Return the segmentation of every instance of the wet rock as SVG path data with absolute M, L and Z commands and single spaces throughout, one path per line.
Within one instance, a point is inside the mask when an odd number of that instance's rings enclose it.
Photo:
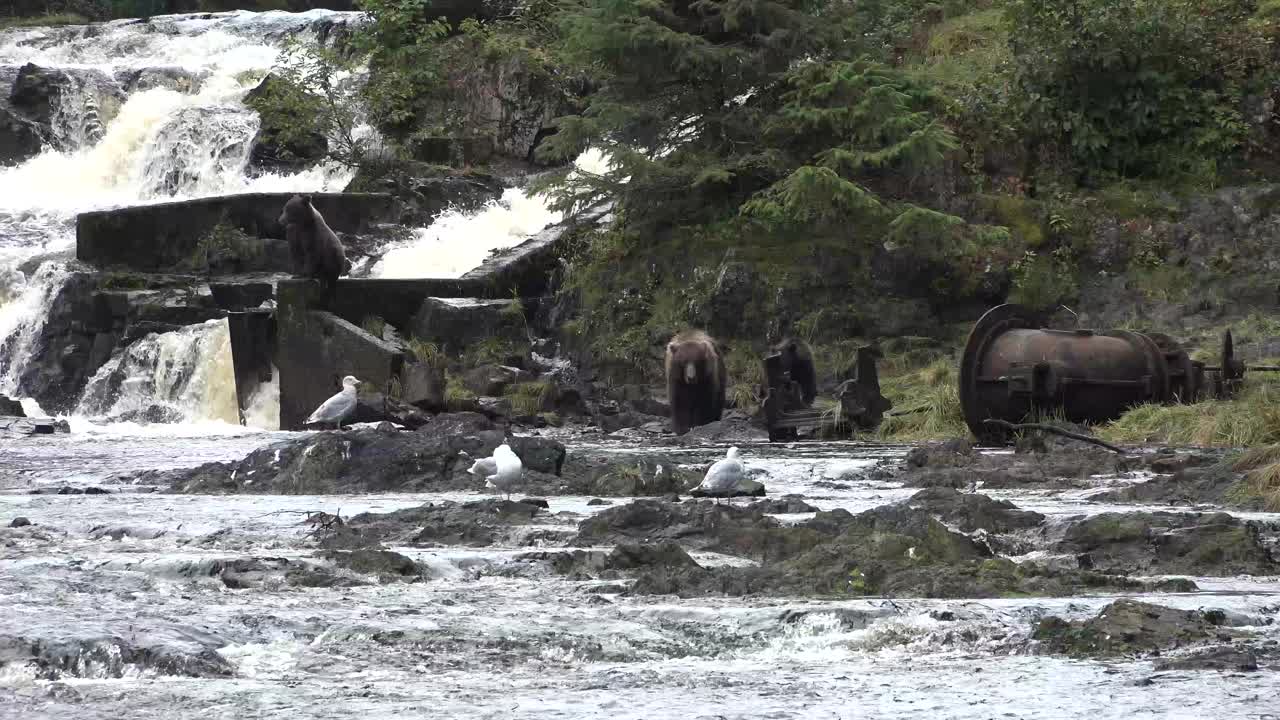
M 32 525 L 32 521 L 25 517 L 20 516 L 13 519 L 9 524 L 9 528 L 19 528 Z
M 818 508 L 805 502 L 801 495 L 787 495 L 779 498 L 757 501 L 750 505 L 751 509 L 770 514 L 791 514 L 819 512 Z
M 897 470 L 896 479 L 908 487 L 946 487 L 966 489 L 976 485 L 984 489 L 1063 489 L 1092 487 L 1090 477 L 1125 472 L 1136 468 L 1139 461 L 1097 448 L 1077 446 L 1069 451 L 1018 454 L 973 452 L 972 457 L 939 446 L 917 453 Z
M 463 374 L 463 385 L 477 395 L 486 396 L 497 396 L 505 394 L 508 388 L 516 383 L 527 382 L 534 380 L 534 375 L 528 371 L 513 367 L 497 365 L 485 365 L 473 369 Z
M 1055 616 L 1046 617 L 1037 624 L 1032 638 L 1040 643 L 1041 651 L 1079 657 L 1111 657 L 1125 655 L 1157 653 L 1211 641 L 1223 636 L 1225 632 L 1208 620 L 1203 612 L 1178 610 L 1124 598 L 1103 608 L 1096 617 L 1081 621 L 1067 621 Z
M 372 548 L 364 548 L 349 551 L 341 550 L 330 550 L 322 553 L 320 557 L 330 561 L 339 567 L 364 575 L 373 575 L 385 580 L 404 579 L 415 579 L 422 576 L 422 570 L 413 560 L 399 553 L 384 549 Z
M 746 497 L 764 497 L 767 493 L 764 485 L 758 481 L 748 478 L 741 478 L 733 491 L 726 494 L 710 494 L 696 487 L 688 492 L 690 496 L 697 498 L 712 497 L 723 498 Z
M 346 424 L 390 422 L 410 430 L 416 430 L 425 426 L 431 422 L 432 417 L 416 406 L 382 393 L 366 393 L 359 395 L 356 409 Z
M 660 455 L 633 455 L 621 454 L 595 455 L 583 453 L 573 453 L 565 460 L 562 475 L 571 494 L 602 496 L 655 496 L 683 492 L 700 482 L 700 477 L 693 472 L 680 468 L 678 462 L 669 457 Z
M 64 420 L 56 420 L 44 418 L 35 418 L 0 416 L 0 439 L 24 437 L 38 435 L 49 435 L 59 433 L 68 433 L 70 429 L 68 423 Z
M 20 402 L 16 400 L 13 400 L 6 396 L 0 394 L 0 416 L 17 417 L 27 417 Z
M 228 661 L 215 651 L 227 643 L 215 636 L 194 629 L 170 626 L 157 628 L 148 623 L 148 628 L 128 633 L 127 637 L 108 634 L 77 634 L 77 629 L 69 628 L 52 635 L 0 634 L 0 670 L 8 666 L 34 669 L 41 680 L 120 678 L 145 672 L 184 677 L 230 677 L 234 672 Z
M 64 486 L 58 489 L 46 488 L 42 488 L 31 491 L 31 494 L 36 495 L 54 494 L 59 495 L 101 495 L 110 494 L 110 491 L 97 487 L 77 488 L 69 486 Z
M 226 588 L 238 590 L 285 586 L 290 587 L 351 587 L 369 584 L 357 578 L 335 572 L 332 568 L 301 560 L 275 557 L 240 557 L 236 558 L 195 561 L 179 571 L 182 576 L 194 578 L 200 577 L 217 578 Z
M 1184 656 L 1156 660 L 1155 669 L 1161 671 L 1213 670 L 1244 672 L 1253 672 L 1259 669 L 1256 655 L 1251 650 L 1225 646 L 1198 650 Z
M 611 508 L 581 522 L 575 544 L 588 545 L 636 541 L 676 541 L 688 547 L 716 551 L 759 561 L 759 567 L 682 567 L 657 574 L 640 572 L 631 593 L 677 594 L 686 598 L 710 594 L 820 595 L 824 596 L 883 595 L 895 597 L 995 597 L 1017 594 L 1057 596 L 1108 589 L 1147 589 L 1145 584 L 1121 578 L 1076 571 L 1057 571 L 1031 564 L 1017 564 L 994 555 L 987 545 L 948 529 L 925 511 L 902 504 L 877 508 L 855 516 L 843 510 L 820 512 L 808 521 L 786 526 L 761 513 L 700 503 L 676 504 L 640 499 L 625 506 Z
M 1147 481 L 1098 494 L 1091 499 L 1103 502 L 1146 504 L 1158 504 L 1180 506 L 1213 505 L 1263 510 L 1262 498 L 1256 498 L 1242 502 L 1240 496 L 1233 492 L 1244 477 L 1243 473 L 1236 472 L 1226 463 L 1215 463 L 1205 466 L 1189 466 L 1178 470 L 1171 476 L 1157 477 Z
M 157 538 L 166 534 L 165 530 L 158 528 L 152 528 L 137 526 L 111 526 L 102 525 L 91 528 L 88 534 L 90 538 L 97 540 L 108 539 L 118 541 L 126 537 L 135 539 L 148 540 Z
M 1068 527 L 1061 540 L 1052 546 L 1055 551 L 1088 557 L 1084 562 L 1098 571 L 1148 575 L 1173 574 L 1212 576 L 1228 576 L 1240 574 L 1269 575 L 1280 573 L 1280 564 L 1273 559 L 1261 540 L 1259 524 L 1241 520 L 1225 513 L 1202 514 L 1155 512 L 1104 513 L 1081 520 Z
M 528 525 L 545 510 L 534 504 L 498 499 L 486 499 L 464 503 L 445 501 L 381 514 L 365 513 L 350 518 L 341 532 L 324 543 L 329 547 L 354 545 L 353 536 L 366 543 L 382 542 L 405 545 L 457 545 L 479 547 L 493 545 L 500 539 L 510 539 L 517 526 Z
M 909 507 L 923 509 L 949 525 L 967 532 L 972 532 L 981 529 L 996 533 L 1005 533 L 1036 527 L 1044 521 L 1045 517 L 1037 512 L 1021 510 L 1008 501 L 996 501 L 984 495 L 962 493 L 950 488 L 928 488 L 915 494 L 904 503 Z
M 913 468 L 934 467 L 961 467 L 969 465 L 975 457 L 972 440 L 962 438 L 958 438 L 939 443 L 930 443 L 911 449 L 904 460 L 908 466 Z
M 21 164 L 38 155 L 44 144 L 43 136 L 37 124 L 18 115 L 8 108 L 0 107 L 0 166 Z
M 651 544 L 622 544 L 613 549 L 609 555 L 607 564 L 611 568 L 619 570 L 631 570 L 639 568 L 650 568 L 661 567 L 666 568 L 697 567 L 698 565 L 677 542 L 668 541 Z
M 768 433 L 762 424 L 744 415 L 737 413 L 730 413 L 721 420 L 693 428 L 679 439 L 682 444 L 702 444 L 710 442 L 721 443 L 748 443 L 768 440 Z
M 177 492 L 194 493 L 315 494 L 363 492 L 465 490 L 482 488 L 484 480 L 467 473 L 475 459 L 489 457 L 497 446 L 506 441 L 524 464 L 526 476 L 522 491 L 559 493 L 559 479 L 554 476 L 563 461 L 565 448 L 558 442 L 544 438 L 508 438 L 481 414 L 440 415 L 415 432 L 405 432 L 365 429 L 318 433 L 261 448 L 240 461 L 228 463 L 211 463 L 197 468 L 156 474 L 145 478 L 148 482 L 170 484 Z
M 612 502 L 599 498 L 593 498 L 587 502 L 587 506 L 605 506 L 612 505 Z

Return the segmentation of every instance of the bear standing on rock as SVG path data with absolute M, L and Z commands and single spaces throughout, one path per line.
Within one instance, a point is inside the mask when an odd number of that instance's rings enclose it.
M 782 370 L 788 375 L 789 379 L 797 384 L 800 388 L 803 401 L 806 406 L 811 406 L 817 396 L 817 375 L 810 347 L 805 341 L 794 338 L 787 338 L 773 347 L 774 351 L 780 355 Z
M 294 195 L 285 205 L 279 220 L 284 227 L 296 275 L 319 279 L 327 295 L 333 293 L 338 277 L 348 269 L 344 248 L 337 236 L 329 227 L 320 212 L 313 207 L 311 195 Z
M 726 393 L 726 374 L 725 363 L 718 350 L 715 341 L 703 331 L 689 330 L 675 335 L 667 345 L 665 364 L 668 388 L 668 394 L 673 430 L 677 435 L 682 435 L 694 427 L 721 419 Z

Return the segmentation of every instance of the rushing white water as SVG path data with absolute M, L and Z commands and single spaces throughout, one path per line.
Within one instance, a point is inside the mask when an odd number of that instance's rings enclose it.
M 500 199 L 492 202 L 475 214 L 451 209 L 438 216 L 429 227 L 417 230 L 409 241 L 390 248 L 372 268 L 371 276 L 385 278 L 456 278 L 480 265 L 491 253 L 517 245 L 543 229 L 562 220 L 562 214 L 549 208 L 550 199 L 542 195 L 526 193 L 522 188 L 507 188 Z M 596 149 L 590 149 L 577 158 L 574 164 L 578 170 L 598 174 L 608 170 L 608 156 Z
M 230 13 L 151 18 L 150 22 L 120 21 L 98 26 L 0 31 L 0 76 L 11 78 L 26 63 L 66 73 L 70 83 L 52 99 L 54 143 L 26 163 L 0 168 L 0 371 L 0 393 L 20 395 L 19 377 L 52 300 L 68 275 L 63 258 L 75 246 L 74 220 L 77 213 L 96 209 L 243 192 L 340 191 L 352 177 L 349 169 L 324 165 L 292 174 L 247 171 L 250 144 L 260 124 L 256 114 L 242 103 L 245 95 L 277 61 L 283 38 L 313 35 L 317 27 L 358 21 L 359 13 L 310 12 Z M 177 370 L 144 366 L 150 357 L 177 357 L 212 362 L 221 357 L 191 348 L 184 354 L 171 347 L 161 353 L 151 346 L 120 356 L 119 363 L 140 373 L 127 387 L 150 387 L 156 377 L 172 379 Z M 204 387 L 218 398 L 185 398 L 194 405 L 179 411 L 183 418 L 238 422 L 232 385 L 213 383 Z M 84 406 L 98 412 L 140 412 L 144 396 L 122 395 L 119 407 L 87 392 Z M 19 271 L 21 264 L 43 256 L 52 256 L 35 270 Z M 215 368 L 183 368 L 182 374 L 215 374 Z M 175 401 L 162 381 L 157 387 L 163 402 Z M 191 333 L 164 342 L 197 341 Z
M 150 335 L 133 343 L 104 364 L 88 383 L 76 414 L 88 417 L 159 422 L 205 421 L 240 422 L 227 320 L 212 320 L 205 323 L 166 333 Z

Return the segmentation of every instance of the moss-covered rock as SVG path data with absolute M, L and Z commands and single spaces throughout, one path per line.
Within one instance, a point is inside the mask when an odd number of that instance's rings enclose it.
M 1099 514 L 1073 524 L 1053 547 L 1056 551 L 1079 555 L 1082 564 L 1100 571 L 1133 574 L 1180 574 L 1210 576 L 1228 576 L 1240 574 L 1269 575 L 1280 573 L 1280 564 L 1273 559 L 1261 540 L 1259 524 L 1241 520 L 1225 513 L 1195 514 L 1133 512 Z
M 1115 601 L 1101 610 L 1096 617 L 1081 621 L 1067 621 L 1055 616 L 1046 617 L 1038 623 L 1033 635 L 1043 651 L 1077 657 L 1111 657 L 1125 655 L 1158 653 L 1181 647 L 1208 642 L 1227 634 L 1203 612 L 1178 610 L 1128 599 Z

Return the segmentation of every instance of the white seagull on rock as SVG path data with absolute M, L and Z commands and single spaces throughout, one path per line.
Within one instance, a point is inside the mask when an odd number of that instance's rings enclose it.
M 522 478 L 523 466 L 521 460 L 508 445 L 504 443 L 497 448 L 491 458 L 476 461 L 472 469 L 473 473 L 477 470 L 488 472 L 492 462 L 492 473 L 486 476 L 487 484 L 505 493 L 508 499 L 513 488 Z
M 707 495 L 719 497 L 729 496 L 736 489 L 744 475 L 743 465 L 738 458 L 739 451 L 737 447 L 730 447 L 727 452 L 725 458 L 717 461 L 710 467 L 698 489 Z
M 333 423 L 340 430 L 342 422 L 352 415 L 357 405 L 357 386 L 362 383 L 356 377 L 348 375 L 343 378 L 343 390 L 332 396 L 323 403 L 304 421 L 304 425 Z

